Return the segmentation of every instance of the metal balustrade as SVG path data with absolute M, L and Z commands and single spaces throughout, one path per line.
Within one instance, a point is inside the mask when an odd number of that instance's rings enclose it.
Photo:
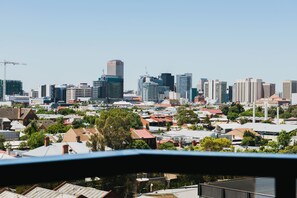
M 96 176 L 109 176 L 121 174 L 144 172 L 168 172 L 173 173 L 196 174 L 244 176 L 267 177 L 275 178 L 275 193 L 276 197 L 285 198 L 295 197 L 296 193 L 295 187 L 296 185 L 296 179 L 297 155 L 289 154 L 242 153 L 216 152 L 180 151 L 157 150 L 122 150 L 118 151 L 95 152 L 88 154 L 69 154 L 59 156 L 41 157 L 23 158 L 8 160 L 0 160 L 0 166 L 1 175 L 0 177 L 0 186 L 32 184 L 55 181 L 72 180 Z

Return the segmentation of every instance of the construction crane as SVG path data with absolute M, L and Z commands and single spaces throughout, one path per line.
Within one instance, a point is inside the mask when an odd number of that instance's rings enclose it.
M 3 96 L 2 100 L 5 101 L 6 91 L 6 65 L 26 65 L 25 63 L 21 63 L 8 61 L 2 61 L 4 62 L 0 62 L 1 63 L 4 65 L 4 70 L 3 85 Z

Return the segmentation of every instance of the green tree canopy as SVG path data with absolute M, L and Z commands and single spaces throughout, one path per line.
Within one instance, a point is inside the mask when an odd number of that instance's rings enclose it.
M 132 142 L 130 146 L 131 149 L 150 149 L 149 145 L 144 141 L 142 140 L 136 140 L 132 141 Z
M 46 129 L 46 133 L 54 134 L 59 133 L 63 133 L 67 132 L 70 128 L 70 126 L 65 126 L 64 124 L 58 123 L 56 124 L 51 125 Z
M 279 144 L 280 149 L 282 149 L 289 145 L 291 139 L 291 135 L 285 131 L 283 129 L 279 134 L 277 138 L 278 146 Z
M 131 137 L 130 128 L 134 128 L 137 129 L 142 128 L 142 123 L 139 116 L 135 113 L 127 110 L 125 109 L 116 108 L 108 111 L 103 111 L 100 113 L 100 117 L 96 119 L 96 125 L 99 131 L 104 137 L 106 145 L 111 148 L 116 150 L 123 149 L 127 148 L 131 143 Z
M 30 149 L 34 149 L 36 148 L 44 145 L 44 141 L 45 135 L 43 132 L 36 132 L 32 134 L 31 135 L 28 140 L 27 142 L 27 146 L 28 145 Z
M 200 142 L 200 144 L 201 150 L 206 151 L 222 151 L 224 147 L 225 148 L 231 148 L 232 143 L 231 142 L 229 139 L 225 138 L 221 138 L 205 137 Z
M 177 150 L 177 149 L 172 142 L 166 142 L 161 144 L 160 143 L 159 150 Z
M 200 121 L 199 120 L 198 116 L 193 110 L 189 110 L 185 108 L 179 108 L 178 112 L 176 116 L 177 121 L 178 119 L 177 124 L 180 126 L 184 124 L 195 124 Z

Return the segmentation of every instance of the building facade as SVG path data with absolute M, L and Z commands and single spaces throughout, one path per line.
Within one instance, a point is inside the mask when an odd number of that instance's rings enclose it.
M 176 92 L 180 93 L 180 97 L 189 99 L 190 95 L 190 91 L 192 87 L 192 73 L 186 73 L 184 74 L 180 74 L 176 75 Z
M 227 82 L 223 81 L 215 80 L 208 80 L 208 81 L 204 83 L 204 98 L 210 100 L 217 101 L 215 102 L 219 104 L 227 102 Z
M 259 79 L 247 78 L 242 80 L 238 80 L 234 83 L 233 90 L 233 100 L 234 102 L 247 103 L 252 103 L 259 99 L 263 97 L 263 83 L 262 79 Z
M 275 84 L 271 83 L 263 83 L 263 98 L 268 98 L 273 95 L 275 94 Z
M 77 86 L 71 86 L 66 89 L 66 101 L 67 103 L 71 103 L 76 102 L 79 97 L 87 98 L 91 98 L 92 96 L 92 87 L 91 87 L 85 83 L 81 83 Z
M 174 87 L 174 76 L 170 73 L 161 73 L 161 78 L 163 81 L 163 86 L 168 86 L 170 91 L 174 91 L 175 90 Z
M 288 99 L 286 100 L 290 100 L 292 99 L 292 95 L 293 93 L 297 93 L 297 80 L 285 80 L 287 81 L 283 81 L 283 98 Z
M 23 95 L 23 85 L 22 81 L 16 80 L 6 80 L 6 95 Z M 3 80 L 0 80 L 0 96 L 3 101 Z
M 120 60 L 111 60 L 107 62 L 107 75 L 112 76 L 120 76 L 118 77 L 124 78 L 124 62 Z

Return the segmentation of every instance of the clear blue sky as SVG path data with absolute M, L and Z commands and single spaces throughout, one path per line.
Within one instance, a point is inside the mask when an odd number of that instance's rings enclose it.
M 146 72 L 146 67 L 149 74 L 156 76 L 163 72 L 170 72 L 174 75 L 189 72 L 193 73 L 193 87 L 197 84 L 198 79 L 202 77 L 227 81 L 229 85 L 238 79 L 249 77 L 261 78 L 266 82 L 273 82 L 277 84 L 278 91 L 280 91 L 282 81 L 288 79 L 297 79 L 297 0 L 250 0 L 246 1 L 230 0 L 130 0 L 90 0 L 86 1 L 62 0 L 40 1 L 36 0 L 0 1 L 0 61 L 6 60 L 27 63 L 27 66 L 12 66 L 7 69 L 7 79 L 15 79 L 22 80 L 26 91 L 45 83 L 59 84 L 63 83 L 76 84 L 83 82 L 91 83 L 99 77 L 106 68 L 107 61 L 113 59 L 121 59 L 125 64 L 125 89 L 136 89 L 138 77 Z M 4 75 L 1 68 L 0 79 Z

